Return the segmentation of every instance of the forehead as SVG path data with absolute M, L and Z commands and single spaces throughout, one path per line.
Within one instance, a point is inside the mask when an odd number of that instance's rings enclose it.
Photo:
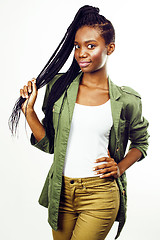
M 100 34 L 101 33 L 99 29 L 96 27 L 83 26 L 82 28 L 81 26 L 81 28 L 77 30 L 75 37 L 75 41 L 78 42 L 83 42 L 91 40 L 99 41 L 103 41 L 104 42 L 103 36 L 102 38 Z

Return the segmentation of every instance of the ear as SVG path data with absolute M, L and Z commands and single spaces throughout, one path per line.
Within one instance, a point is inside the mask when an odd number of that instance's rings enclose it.
M 114 52 L 115 48 L 115 43 L 111 42 L 111 43 L 107 45 L 107 55 L 110 55 Z

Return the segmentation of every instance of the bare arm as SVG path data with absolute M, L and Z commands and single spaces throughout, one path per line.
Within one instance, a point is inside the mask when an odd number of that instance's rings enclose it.
M 40 141 L 43 137 L 44 139 L 45 134 L 45 130 L 43 126 L 39 120 L 34 110 L 34 106 L 37 96 L 38 92 L 36 86 L 36 80 L 34 79 L 31 80 L 33 81 L 29 81 L 27 86 L 24 86 L 23 89 L 20 89 L 20 95 L 24 98 L 26 98 L 26 100 L 22 106 L 22 112 L 25 114 L 26 118 L 27 121 L 30 127 L 33 134 L 37 141 Z
M 119 169 L 120 173 L 121 176 L 130 166 L 131 166 L 136 162 L 142 157 L 142 154 L 140 150 L 135 148 L 130 149 L 129 151 L 123 160 L 119 163 L 118 164 Z

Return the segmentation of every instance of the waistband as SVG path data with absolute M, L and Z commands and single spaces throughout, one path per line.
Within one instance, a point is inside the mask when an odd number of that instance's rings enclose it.
M 78 183 L 82 184 L 85 183 L 85 184 L 89 183 L 87 184 L 96 183 L 94 182 L 99 183 L 111 182 L 115 181 L 114 177 L 103 178 L 97 177 L 99 176 L 94 177 L 82 178 L 71 178 L 64 176 L 62 177 L 63 183 L 74 184 L 80 184 Z

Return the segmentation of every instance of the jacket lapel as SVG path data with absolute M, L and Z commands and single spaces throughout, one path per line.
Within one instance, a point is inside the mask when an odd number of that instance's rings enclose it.
M 71 125 L 71 123 L 72 117 L 74 109 L 75 104 L 77 97 L 78 92 L 79 84 L 81 78 L 82 72 L 74 79 L 74 80 L 71 84 L 67 91 L 67 98 L 69 113 L 69 121 Z

